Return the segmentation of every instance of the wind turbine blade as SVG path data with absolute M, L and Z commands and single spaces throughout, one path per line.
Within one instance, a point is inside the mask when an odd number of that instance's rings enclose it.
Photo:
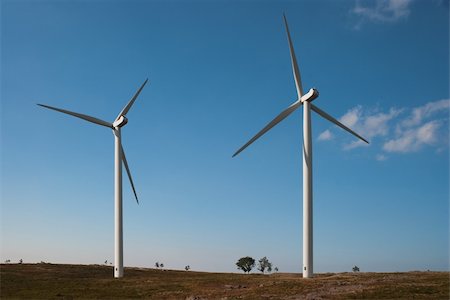
M 119 116 L 124 116 L 127 114 L 131 107 L 134 103 L 136 99 L 144 87 L 148 80 L 147 78 L 135 94 L 123 109 L 119 114 L 116 119 L 117 120 L 121 117 Z
M 298 66 L 296 57 L 295 53 L 290 34 L 286 17 L 283 13 L 283 15 L 284 21 L 288 38 L 290 52 L 292 68 L 296 86 L 298 97 L 300 99 L 303 94 L 303 90 L 300 72 Z
M 347 131 L 360 139 L 368 144 L 370 143 L 364 138 L 355 132 L 351 129 L 340 122 L 336 119 L 322 110 L 318 108 L 318 107 L 311 103 L 311 109 L 317 113 L 321 116 L 328 120 Z
M 292 104 L 286 109 L 283 111 L 267 125 L 251 139 L 237 151 L 234 153 L 232 157 L 234 157 L 244 150 L 246 148 L 264 134 L 277 124 L 287 117 L 288 116 L 299 107 L 303 104 L 300 100 L 298 100 Z
M 122 146 L 121 144 L 121 146 L 122 160 L 129 178 L 133 192 L 135 196 L 135 198 L 138 204 L 139 204 L 139 201 L 137 195 L 132 178 L 131 174 L 126 158 L 124 150 Z
M 36 104 L 42 107 L 46 108 L 60 112 L 74 116 L 93 123 L 104 126 L 109 128 L 113 128 L 112 123 L 107 122 L 99 119 L 97 118 L 82 114 L 73 112 L 67 110 L 61 109 L 46 105 L 40 104 Z

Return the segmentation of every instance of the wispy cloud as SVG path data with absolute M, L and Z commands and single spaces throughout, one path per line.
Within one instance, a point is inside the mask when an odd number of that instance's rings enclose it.
M 321 141 L 325 141 L 333 139 L 334 135 L 332 134 L 330 130 L 326 130 L 324 131 L 318 136 L 318 140 Z
M 357 106 L 351 109 L 345 114 L 340 118 L 340 122 L 341 122 L 347 126 L 352 127 L 356 124 L 361 117 L 362 106 Z
M 387 156 L 383 154 L 377 154 L 375 158 L 376 158 L 377 161 L 383 161 L 387 160 Z
M 401 113 L 402 109 L 391 108 L 388 113 L 381 112 L 367 113 L 363 114 L 362 106 L 358 106 L 351 109 L 345 114 L 340 119 L 341 122 L 349 127 L 354 129 L 361 134 L 366 138 L 370 140 L 378 136 L 386 136 L 389 132 L 389 127 L 388 125 L 390 121 Z M 360 140 L 357 140 L 343 146 L 345 150 L 348 150 L 363 146 L 367 146 L 367 144 Z
M 410 5 L 413 0 L 386 0 L 366 1 L 356 0 L 354 6 L 350 12 L 359 18 L 358 22 L 355 28 L 358 29 L 360 28 L 363 22 L 388 23 L 392 23 L 402 19 L 407 18 L 410 13 Z
M 391 108 L 386 113 L 378 109 L 374 110 L 366 110 L 361 106 L 357 106 L 351 109 L 340 118 L 340 121 L 360 134 L 371 141 L 372 144 L 381 145 L 381 153 L 376 156 L 377 160 L 382 161 L 388 159 L 384 153 L 406 153 L 418 151 L 426 146 L 433 146 L 438 150 L 448 146 L 448 127 L 443 125 L 448 121 L 448 115 L 450 107 L 450 99 L 444 99 L 427 103 L 423 106 L 412 108 Z M 343 150 L 348 150 L 368 145 L 359 140 L 354 140 L 343 145 Z M 332 129 L 328 129 L 319 135 L 319 139 L 325 141 L 327 136 L 333 136 Z
M 416 151 L 427 145 L 437 145 L 439 141 L 439 131 L 442 127 L 444 120 L 442 119 L 432 119 L 442 112 L 447 112 L 447 120 L 450 106 L 450 99 L 444 99 L 438 101 L 430 102 L 422 106 L 414 108 L 408 116 L 397 124 L 395 132 L 395 137 L 389 140 L 383 145 L 383 149 L 388 152 L 403 152 L 403 153 Z
M 399 136 L 388 141 L 384 143 L 383 148 L 386 152 L 400 152 L 404 153 L 418 151 L 423 145 L 434 145 L 437 141 L 438 129 L 442 126 L 441 122 L 437 121 L 431 121 L 415 128 L 409 129 L 402 132 Z
M 344 145 L 343 148 L 345 150 L 349 150 L 360 147 L 368 147 L 369 145 L 363 141 L 358 139 L 359 140 L 356 140 Z
M 428 117 L 435 113 L 440 111 L 443 110 L 448 110 L 449 108 L 449 100 L 447 99 L 437 101 L 428 103 L 424 106 L 418 107 L 412 110 L 411 116 L 403 121 L 402 125 L 406 127 L 410 127 L 422 123 L 423 119 Z

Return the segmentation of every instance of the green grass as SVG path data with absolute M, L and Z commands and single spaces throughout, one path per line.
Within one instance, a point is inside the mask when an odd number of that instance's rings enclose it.
M 318 274 L 312 279 L 304 279 L 298 274 L 277 273 L 272 275 L 216 273 L 129 268 L 125 268 L 125 277 L 121 279 L 113 279 L 113 267 L 94 265 L 27 264 L 2 264 L 0 271 L 0 299 L 115 299 L 119 298 L 176 299 L 449 299 L 449 289 L 450 281 L 449 272 L 366 273 L 336 273 Z

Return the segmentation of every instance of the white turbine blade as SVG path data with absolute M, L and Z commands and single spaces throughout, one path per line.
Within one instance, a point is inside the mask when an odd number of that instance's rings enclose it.
M 317 113 L 321 116 L 328 120 L 347 131 L 365 142 L 368 144 L 370 143 L 364 138 L 352 130 L 348 127 L 343 124 L 336 119 L 331 116 L 311 103 L 311 109 Z
M 237 151 L 234 153 L 232 157 L 234 157 L 244 150 L 246 148 L 264 134 L 277 124 L 287 117 L 288 116 L 299 107 L 303 104 L 300 100 L 298 100 L 292 104 L 286 109 L 283 111 L 267 125 L 251 139 Z
M 138 204 L 139 204 L 139 201 L 137 195 L 132 178 L 126 158 L 124 150 L 122 146 L 121 144 L 121 146 L 122 160 L 129 178 L 133 192 L 135 196 L 135 198 Z
M 300 99 L 303 94 L 303 90 L 301 78 L 300 73 L 298 66 L 296 57 L 289 30 L 287 20 L 284 14 L 283 14 L 286 30 L 288 38 L 290 52 L 292 68 L 296 86 L 298 97 Z
M 119 114 L 116 119 L 117 121 L 120 117 L 121 116 L 125 116 L 128 112 L 133 104 L 147 82 L 148 80 L 147 78 L 135 94 L 123 109 Z
M 101 120 L 97 118 L 82 114 L 73 112 L 67 110 L 61 109 L 46 105 L 40 104 L 36 104 L 42 107 L 46 108 L 60 112 L 74 116 L 85 120 L 96 124 L 101 125 L 106 127 L 111 128 L 113 127 L 111 123 Z

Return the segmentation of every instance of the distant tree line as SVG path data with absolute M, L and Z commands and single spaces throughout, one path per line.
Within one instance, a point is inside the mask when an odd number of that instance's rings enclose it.
M 247 256 L 239 259 L 236 263 L 237 268 L 241 270 L 245 273 L 250 273 L 250 272 L 255 266 L 256 260 L 251 257 Z M 258 260 L 257 270 L 264 274 L 267 270 L 268 273 L 272 272 L 272 263 L 270 262 L 266 256 L 264 256 L 264 257 Z M 275 267 L 273 271 L 278 272 L 278 267 Z
M 163 269 L 164 268 L 164 264 L 159 262 L 157 262 L 156 261 L 155 266 L 158 270 L 159 268 Z
M 5 264 L 7 264 L 11 263 L 11 260 L 10 259 L 6 259 L 5 262 Z M 22 264 L 23 263 L 23 259 L 19 259 L 18 264 Z

